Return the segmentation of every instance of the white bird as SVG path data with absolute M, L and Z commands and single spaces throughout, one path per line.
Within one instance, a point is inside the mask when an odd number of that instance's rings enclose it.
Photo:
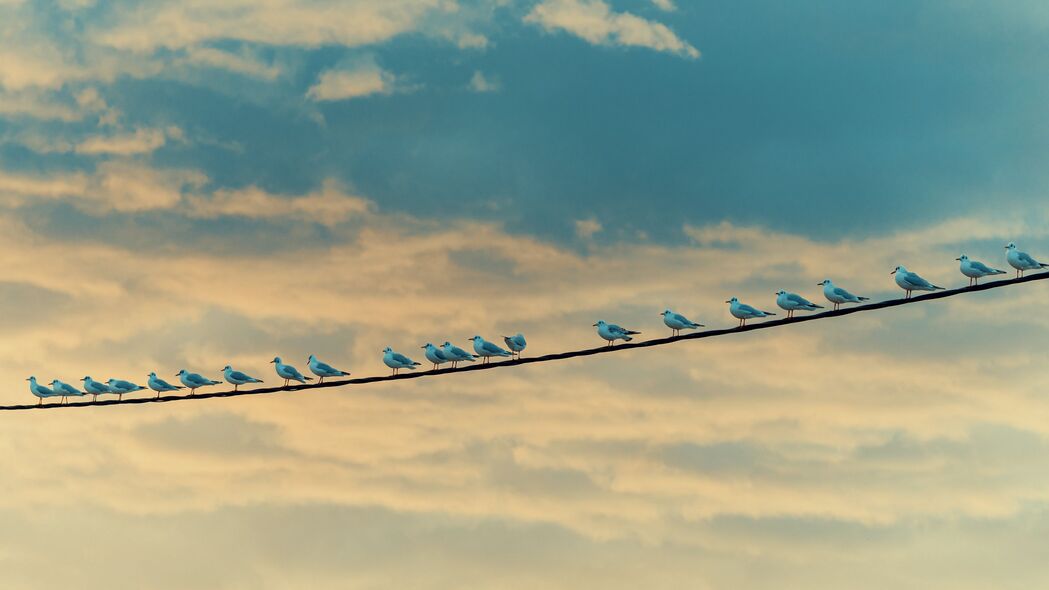
M 672 330 L 672 336 L 678 336 L 683 329 L 696 329 L 700 327 L 704 327 L 704 325 L 693 322 L 684 316 L 666 308 L 665 311 L 660 314 L 663 318 L 664 324 Z
M 733 297 L 725 302 L 730 304 L 730 314 L 740 320 L 739 328 L 745 326 L 746 320 L 750 319 L 759 318 L 776 315 L 775 313 L 760 310 L 749 305 L 741 303 L 736 297 Z
M 1019 251 L 1014 243 L 1010 242 L 1006 247 L 1007 251 L 1007 261 L 1016 271 L 1016 277 L 1018 278 L 1023 276 L 1024 271 L 1029 270 L 1037 270 L 1043 268 L 1049 267 L 1049 264 L 1041 263 L 1032 258 L 1029 254 Z
M 184 388 L 181 386 L 175 386 L 158 377 L 155 372 L 151 372 L 148 376 L 147 382 L 147 386 L 156 392 L 156 398 L 158 398 L 162 392 L 172 392 Z
M 84 383 L 85 390 L 93 395 L 92 403 L 96 401 L 99 394 L 110 393 L 116 393 L 107 384 L 95 381 L 90 376 L 86 376 L 80 380 Z
M 431 343 L 428 343 L 420 348 L 425 350 L 424 355 L 433 365 L 433 370 L 437 371 L 441 364 L 453 361 L 441 349 Z
M 262 380 L 252 377 L 240 371 L 234 370 L 230 365 L 226 365 L 223 369 L 224 378 L 228 382 L 235 385 L 235 390 L 236 392 L 241 384 L 256 383 L 263 383 Z
M 393 375 L 397 375 L 401 368 L 414 370 L 421 363 L 416 362 L 402 354 L 395 352 L 391 347 L 386 347 L 383 351 L 384 355 L 383 360 L 384 364 L 393 369 Z
M 275 365 L 275 371 L 280 378 L 284 379 L 284 387 L 288 386 L 292 379 L 300 383 L 304 384 L 313 378 L 303 376 L 297 368 L 291 365 L 283 363 L 281 357 L 277 356 L 270 363 Z
M 978 284 L 979 278 L 1000 274 L 1006 274 L 1006 271 L 990 268 L 981 262 L 969 259 L 967 255 L 963 254 L 955 260 L 960 261 L 960 272 L 969 278 L 969 287 Z
M 182 368 L 176 375 L 180 380 L 182 384 L 191 390 L 190 395 L 195 395 L 195 390 L 200 387 L 220 384 L 220 381 L 210 379 L 196 373 L 189 372 Z
M 62 399 L 62 403 L 66 403 L 67 397 L 71 395 L 81 397 L 87 394 L 72 386 L 57 379 L 55 379 L 50 384 L 52 389 L 57 395 L 61 395 Z
M 787 318 L 792 318 L 795 311 L 813 311 L 824 308 L 809 301 L 800 295 L 781 290 L 776 293 L 777 297 L 776 301 L 777 305 L 788 312 Z
M 503 336 L 504 342 L 510 351 L 519 359 L 521 355 L 519 354 L 526 348 L 527 343 L 522 333 L 519 332 L 513 336 Z
M 816 285 L 823 286 L 823 291 L 826 298 L 834 304 L 833 310 L 838 310 L 840 305 L 844 303 L 856 303 L 869 300 L 869 297 L 857 296 L 842 288 L 835 286 L 829 278 Z
M 476 335 L 469 339 L 473 344 L 474 350 L 477 355 L 482 358 L 482 364 L 486 364 L 490 362 L 491 357 L 496 356 L 503 357 L 512 356 L 510 352 L 487 340 L 478 335 Z
M 945 288 L 934 285 L 917 274 L 909 271 L 904 266 L 897 266 L 890 274 L 895 275 L 895 281 L 898 286 L 906 291 L 906 298 L 910 299 L 912 291 L 927 291 L 942 290 Z
M 597 327 L 597 332 L 600 337 L 607 341 L 607 346 L 610 347 L 614 346 L 614 340 L 621 339 L 627 342 L 631 341 L 633 335 L 641 334 L 640 332 L 626 329 L 616 324 L 607 324 L 604 320 L 600 320 L 592 326 Z
M 476 357 L 463 349 L 452 344 L 447 340 L 441 347 L 442 352 L 452 361 L 452 368 L 456 368 L 459 362 L 464 361 L 474 362 Z
M 315 355 L 311 354 L 308 359 L 308 366 L 311 371 L 312 372 L 319 377 L 318 383 L 322 383 L 325 377 L 330 377 L 349 376 L 351 373 L 337 369 L 326 363 L 319 360 Z
M 35 376 L 25 379 L 30 383 L 29 387 L 32 394 L 38 398 L 38 405 L 41 405 L 44 398 L 50 397 L 54 397 L 61 394 L 56 394 L 54 391 L 43 385 L 37 383 Z
M 118 394 L 118 401 L 122 401 L 122 395 L 136 391 L 145 390 L 146 388 L 126 380 L 111 378 L 106 382 L 113 392 Z

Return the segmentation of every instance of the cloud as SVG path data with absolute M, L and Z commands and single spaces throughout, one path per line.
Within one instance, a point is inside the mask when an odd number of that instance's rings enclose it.
M 614 12 L 604 0 L 545 0 L 537 4 L 525 18 L 525 22 L 538 25 L 547 31 L 561 30 L 579 36 L 592 44 L 646 47 L 656 51 L 672 53 L 687 58 L 698 58 L 700 54 L 696 48 L 676 35 L 673 31 L 663 24 L 647 20 L 627 12 Z
M 417 30 L 425 25 L 430 15 L 456 11 L 455 4 L 442 0 L 395 0 L 342 2 L 331 0 L 322 0 L 305 5 L 289 0 L 269 0 L 262 2 L 243 0 L 221 3 L 196 0 L 187 2 L 163 2 L 122 12 L 113 25 L 101 25 L 94 29 L 91 36 L 97 43 L 136 52 L 150 52 L 160 48 L 177 49 L 223 40 L 232 40 L 271 45 L 295 45 L 313 47 L 330 44 L 354 47 L 381 43 L 401 34 Z
M 318 191 L 306 195 L 289 197 L 274 195 L 256 187 L 234 190 L 219 190 L 210 196 L 191 196 L 188 202 L 190 217 L 213 218 L 223 216 L 230 216 L 247 218 L 285 220 L 292 218 L 333 226 L 352 218 L 369 212 L 374 205 L 369 200 L 347 194 L 337 182 L 328 179 Z
M 143 164 L 124 160 L 101 162 L 93 174 L 73 173 L 42 175 L 28 175 L 0 171 L 0 202 L 10 207 L 19 207 L 37 203 L 40 199 L 66 200 L 89 212 L 102 213 L 109 211 L 130 212 L 171 208 L 181 202 L 183 193 L 202 185 L 207 178 L 198 172 L 175 169 L 156 169 Z
M 150 153 L 165 145 L 169 137 L 178 139 L 182 137 L 181 131 L 176 127 L 168 129 L 159 129 L 141 128 L 129 133 L 92 136 L 78 143 L 75 148 L 76 153 L 88 155 L 111 155 L 126 156 Z
M 487 78 L 480 70 L 476 70 L 471 78 L 469 86 L 471 90 L 478 93 L 495 92 L 501 88 L 501 84 L 496 80 Z
M 595 219 L 589 218 L 575 221 L 575 230 L 578 237 L 585 239 L 590 239 L 597 233 L 603 229 L 602 224 Z
M 678 10 L 673 0 L 651 0 L 652 4 L 661 10 L 671 12 Z
M 227 70 L 236 73 L 265 80 L 275 80 L 281 73 L 280 68 L 266 63 L 247 53 L 235 53 L 208 47 L 189 47 L 187 51 L 186 61 L 194 65 Z
M 337 101 L 364 97 L 376 94 L 389 94 L 393 92 L 396 79 L 391 73 L 385 71 L 373 64 L 367 64 L 351 69 L 331 69 L 321 72 L 317 82 L 308 89 L 307 96 L 316 101 Z

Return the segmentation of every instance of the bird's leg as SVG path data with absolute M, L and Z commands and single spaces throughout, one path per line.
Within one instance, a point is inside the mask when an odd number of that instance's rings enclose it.
M 119 393 L 118 396 L 118 401 L 122 401 L 122 397 L 123 393 Z
M 92 403 L 96 402 L 97 400 L 97 394 L 93 394 L 93 398 Z
M 237 391 L 239 387 L 239 384 L 235 384 L 235 391 Z
M 38 398 L 38 406 L 41 406 L 43 398 Z

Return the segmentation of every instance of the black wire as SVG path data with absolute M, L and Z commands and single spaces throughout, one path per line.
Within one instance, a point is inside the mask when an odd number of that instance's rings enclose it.
M 268 394 L 295 391 L 311 391 L 329 388 L 389 381 L 406 380 L 439 375 L 480 371 L 581 357 L 663 345 L 686 340 L 695 340 L 735 334 L 836 317 L 945 298 L 957 295 L 982 291 L 1045 279 L 1049 279 L 1049 273 L 1040 273 L 1019 278 L 995 281 L 968 287 L 933 292 L 907 299 L 896 299 L 860 305 L 808 315 L 766 321 L 741 327 L 711 330 L 637 342 L 628 342 L 611 347 L 607 346 L 483 364 L 479 363 L 462 367 L 406 373 L 395 375 L 365 377 L 314 384 L 205 393 L 194 395 L 179 395 L 119 400 L 109 399 L 88 402 L 38 405 L 32 404 L 0 406 L 0 411 L 72 408 L 169 402 Z

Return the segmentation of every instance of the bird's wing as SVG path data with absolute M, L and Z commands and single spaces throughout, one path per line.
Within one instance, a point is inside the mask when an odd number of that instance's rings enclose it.
M 911 285 L 919 287 L 927 288 L 933 286 L 928 281 L 918 275 L 914 273 L 908 273 L 904 278 L 905 282 Z
M 317 361 L 316 364 L 317 369 L 323 372 L 336 373 L 340 372 L 339 370 L 335 369 L 331 366 L 323 362 Z
M 857 297 L 845 289 L 838 287 L 833 288 L 833 293 L 841 297 L 848 299 L 853 299 Z
M 1018 257 L 1023 263 L 1034 266 L 1037 266 L 1039 263 L 1033 259 L 1030 255 L 1024 252 L 1018 252 Z
M 395 353 L 391 356 L 396 362 L 404 364 L 411 364 L 415 361 L 413 361 L 404 355 L 399 353 Z
M 682 315 L 677 313 L 671 314 L 672 319 L 678 322 L 683 324 L 688 325 L 692 324 L 692 322 Z
M 489 342 L 483 342 L 482 347 L 485 351 L 495 353 L 502 353 L 507 352 L 493 343 Z
M 996 272 L 981 262 L 975 261 L 970 261 L 970 266 L 978 271 L 985 273 L 991 273 Z
M 795 294 L 789 294 L 788 297 L 789 300 L 797 304 L 805 306 L 812 306 L 813 304 L 802 296 Z
M 243 372 L 237 371 L 231 371 L 230 375 L 233 379 L 240 380 L 248 381 L 254 379 Z
M 739 304 L 738 309 L 746 313 L 750 313 L 755 314 L 764 313 L 749 305 L 745 304 Z

